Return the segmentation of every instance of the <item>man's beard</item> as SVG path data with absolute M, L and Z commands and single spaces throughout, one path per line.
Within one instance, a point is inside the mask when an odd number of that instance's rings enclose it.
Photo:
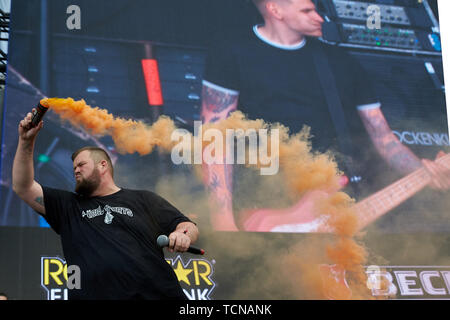
M 86 179 L 82 178 L 81 180 L 76 182 L 75 191 L 77 193 L 84 196 L 90 196 L 98 187 L 100 183 L 100 174 L 97 168 L 95 168 L 91 175 L 87 178 Z

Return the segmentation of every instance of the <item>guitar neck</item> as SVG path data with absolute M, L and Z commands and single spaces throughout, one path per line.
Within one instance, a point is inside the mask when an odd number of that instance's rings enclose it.
M 381 216 L 385 214 L 424 188 L 431 180 L 430 176 L 425 168 L 420 168 L 385 188 L 357 203 L 354 206 L 359 222 L 359 229 L 363 228 Z M 450 153 L 436 160 L 438 162 L 450 167 Z

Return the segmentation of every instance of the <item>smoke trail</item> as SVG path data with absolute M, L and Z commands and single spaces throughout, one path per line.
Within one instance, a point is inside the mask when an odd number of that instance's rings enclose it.
M 115 117 L 106 110 L 97 107 L 93 108 L 86 104 L 84 100 L 75 101 L 71 98 L 66 99 L 58 98 L 41 99 L 41 104 L 47 105 L 64 120 L 69 121 L 72 125 L 77 127 L 82 126 L 90 133 L 94 135 L 103 136 L 108 135 L 112 137 L 117 149 L 121 153 L 132 153 L 136 152 L 142 155 L 150 154 L 156 146 L 160 147 L 163 151 L 169 151 L 173 144 L 169 139 L 170 135 L 175 128 L 173 121 L 167 117 L 162 116 L 151 126 L 139 121 L 129 120 Z
M 316 200 L 315 207 L 317 216 L 324 215 L 328 217 L 327 223 L 324 228 L 334 233 L 335 238 L 331 245 L 327 245 L 325 254 L 328 260 L 340 270 L 345 271 L 350 280 L 349 284 L 354 293 L 353 298 L 370 298 L 369 292 L 364 287 L 365 276 L 363 266 L 367 258 L 366 249 L 354 240 L 357 232 L 357 216 L 352 208 L 353 200 L 343 192 L 339 191 L 339 182 L 341 174 L 331 154 L 323 154 L 312 152 L 309 140 L 309 130 L 305 129 L 298 134 L 290 135 L 287 128 L 279 124 L 268 124 L 261 120 L 247 120 L 241 112 L 237 111 L 232 114 L 226 119 L 216 123 L 203 125 L 205 130 L 212 128 L 219 130 L 225 135 L 226 129 L 279 129 L 279 159 L 281 172 L 289 194 L 293 201 L 297 200 L 308 192 L 319 190 L 323 196 Z M 176 128 L 173 122 L 169 117 L 162 116 L 151 126 L 142 122 L 115 117 L 106 110 L 97 107 L 93 108 L 86 104 L 84 100 L 76 101 L 72 99 L 49 98 L 40 102 L 48 106 L 64 120 L 68 121 L 75 126 L 82 126 L 93 135 L 108 135 L 112 137 L 117 149 L 121 153 L 132 153 L 137 152 L 141 155 L 150 154 L 157 146 L 164 152 L 169 152 L 175 143 L 170 138 L 172 133 Z M 340 281 L 335 277 L 320 277 L 318 265 L 321 260 L 310 257 L 307 263 L 296 260 L 295 256 L 288 255 L 284 258 L 294 263 L 309 277 L 301 276 L 301 282 L 316 290 L 321 298 L 329 296 L 322 289 L 332 287 L 332 281 Z M 347 291 L 334 290 L 332 297 L 338 299 L 345 299 L 349 298 Z M 190 140 L 203 138 L 189 136 Z M 261 163 L 257 163 L 255 167 L 261 167 Z M 209 144 L 203 143 L 204 148 Z

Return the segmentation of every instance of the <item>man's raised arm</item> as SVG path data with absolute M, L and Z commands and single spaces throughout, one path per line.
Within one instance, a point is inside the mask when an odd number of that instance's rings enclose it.
M 20 121 L 18 129 L 19 136 L 17 149 L 13 164 L 12 175 L 13 191 L 23 200 L 35 210 L 42 214 L 45 214 L 45 208 L 43 200 L 43 191 L 41 185 L 34 180 L 34 173 L 33 156 L 36 137 L 43 125 L 42 121 L 35 127 L 29 128 L 31 121 L 32 114 L 28 113 L 24 119 Z

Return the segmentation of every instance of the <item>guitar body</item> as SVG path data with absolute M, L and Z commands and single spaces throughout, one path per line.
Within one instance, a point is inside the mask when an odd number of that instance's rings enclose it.
M 251 211 L 243 212 L 241 216 L 241 225 L 243 229 L 247 231 L 272 232 L 326 232 L 326 226 L 327 216 L 318 214 L 316 207 L 317 203 L 328 196 L 327 192 L 317 191 L 311 191 L 304 195 L 298 203 L 292 207 L 284 209 L 259 209 L 255 211 Z
M 333 229 L 327 225 L 327 215 L 321 215 L 317 209 L 317 205 L 329 196 L 329 193 L 322 191 L 310 191 L 293 207 L 282 209 L 260 209 L 252 211 L 243 212 L 241 216 L 240 223 L 241 227 L 246 231 L 265 232 L 296 232 L 300 233 L 309 232 L 333 232 Z M 430 176 L 424 168 L 420 168 L 390 185 L 357 203 L 353 206 L 358 217 L 358 230 L 360 230 L 402 203 L 424 188 L 431 180 Z M 437 159 L 436 161 L 450 168 L 450 153 Z

